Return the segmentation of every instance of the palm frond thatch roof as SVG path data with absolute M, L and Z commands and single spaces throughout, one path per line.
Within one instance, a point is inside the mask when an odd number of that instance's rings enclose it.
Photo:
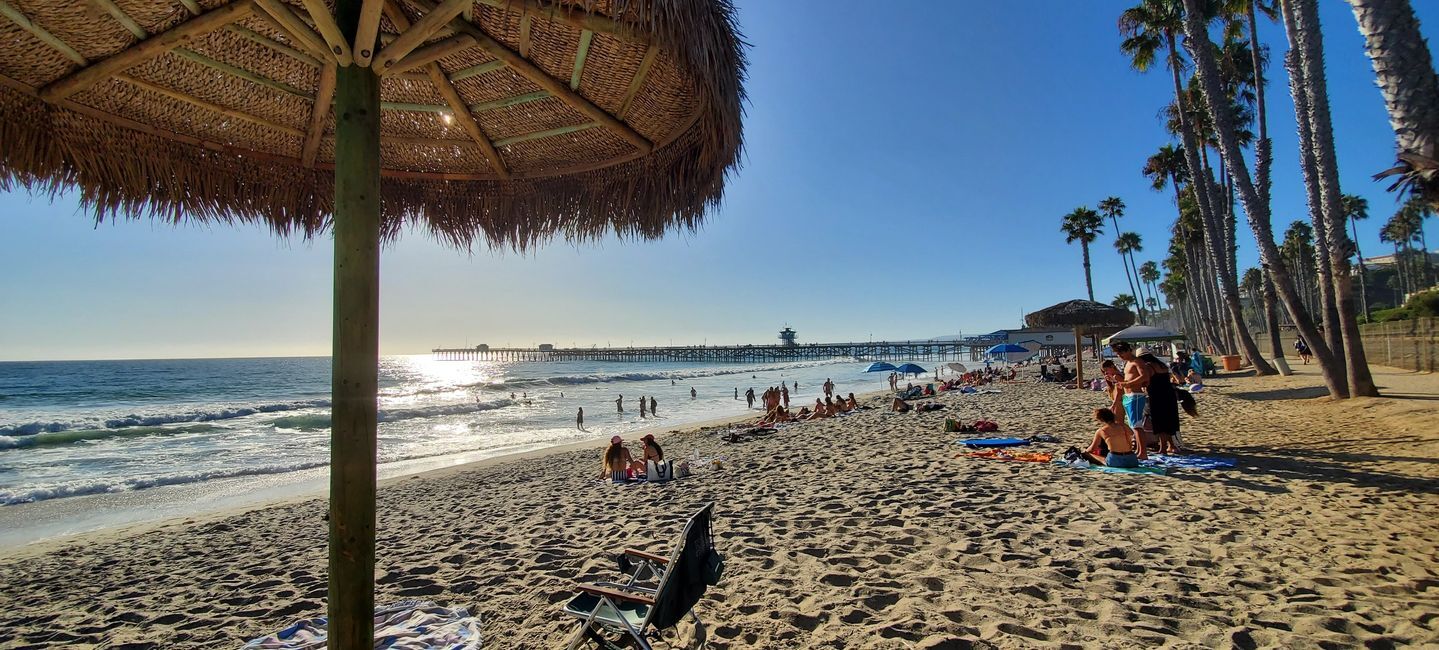
M 555 236 L 581 240 L 606 234 L 653 239 L 674 228 L 695 228 L 721 197 L 724 180 L 739 161 L 745 60 L 729 0 L 386 0 L 376 28 L 379 47 L 363 53 L 382 74 L 382 210 L 386 237 L 411 223 L 460 248 L 479 242 L 522 249 Z M 334 0 L 3 0 L 0 8 L 0 149 L 0 188 L 48 192 L 75 189 L 95 217 L 263 223 L 279 233 L 315 234 L 327 228 L 333 207 L 334 119 L 331 104 L 336 66 L 363 56 L 330 38 Z
M 1087 334 L 1102 335 L 1128 327 L 1134 323 L 1135 317 L 1131 311 L 1092 301 L 1080 299 L 1067 301 L 1027 314 L 1025 318 L 1027 326 L 1041 328 L 1045 327 L 1075 329 Z

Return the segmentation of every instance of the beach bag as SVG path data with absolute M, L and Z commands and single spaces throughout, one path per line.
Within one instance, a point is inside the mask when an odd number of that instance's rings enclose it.
M 647 461 L 647 482 L 662 482 L 674 479 L 674 466 L 673 461 Z

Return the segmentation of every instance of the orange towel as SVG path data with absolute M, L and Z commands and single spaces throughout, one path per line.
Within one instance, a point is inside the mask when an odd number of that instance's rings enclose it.
M 1022 462 L 1047 463 L 1052 462 L 1054 457 L 1052 454 L 1011 452 L 1000 449 L 984 449 L 984 450 L 960 453 L 955 458 L 965 457 Z

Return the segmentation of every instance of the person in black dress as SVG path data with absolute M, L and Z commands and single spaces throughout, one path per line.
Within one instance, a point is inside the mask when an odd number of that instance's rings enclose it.
M 1180 425 L 1178 396 L 1168 368 L 1162 361 L 1145 349 L 1135 356 L 1138 362 L 1150 364 L 1152 371 L 1146 390 L 1149 413 L 1148 423 L 1151 430 L 1159 439 L 1159 454 L 1178 454 L 1179 450 L 1176 443 L 1176 437 Z

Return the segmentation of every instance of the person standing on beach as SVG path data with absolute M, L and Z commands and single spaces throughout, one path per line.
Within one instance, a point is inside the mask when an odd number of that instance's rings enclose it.
M 653 417 L 657 417 L 657 400 L 652 396 L 649 398 L 650 414 Z
M 1110 348 L 1118 357 L 1126 362 L 1122 380 L 1116 384 L 1124 390 L 1121 403 L 1130 427 L 1139 433 L 1141 442 L 1144 442 L 1144 433 L 1147 429 L 1147 410 L 1148 402 L 1147 389 L 1154 371 L 1149 363 L 1139 360 L 1130 344 L 1122 341 L 1117 341 L 1110 344 Z
M 624 412 L 623 405 L 623 395 L 621 394 L 615 401 L 617 408 L 617 413 L 621 414 Z
M 577 412 L 576 423 L 577 429 L 581 431 L 585 431 L 584 426 L 584 414 L 583 407 L 579 407 Z
M 640 416 L 642 419 L 646 418 L 646 400 L 644 396 L 641 396 L 639 400 L 640 410 Z
M 834 385 L 831 379 L 827 378 L 823 386 L 823 391 L 825 396 L 828 397 L 832 396 L 834 388 Z
M 736 386 L 734 389 L 734 399 L 737 401 L 739 398 L 739 392 Z
M 755 394 L 753 388 L 748 388 L 745 394 L 747 402 L 747 408 L 752 408 L 755 400 Z
M 1312 352 L 1303 337 L 1298 337 L 1294 343 L 1294 348 L 1301 359 L 1304 365 L 1308 365 L 1312 355 Z

